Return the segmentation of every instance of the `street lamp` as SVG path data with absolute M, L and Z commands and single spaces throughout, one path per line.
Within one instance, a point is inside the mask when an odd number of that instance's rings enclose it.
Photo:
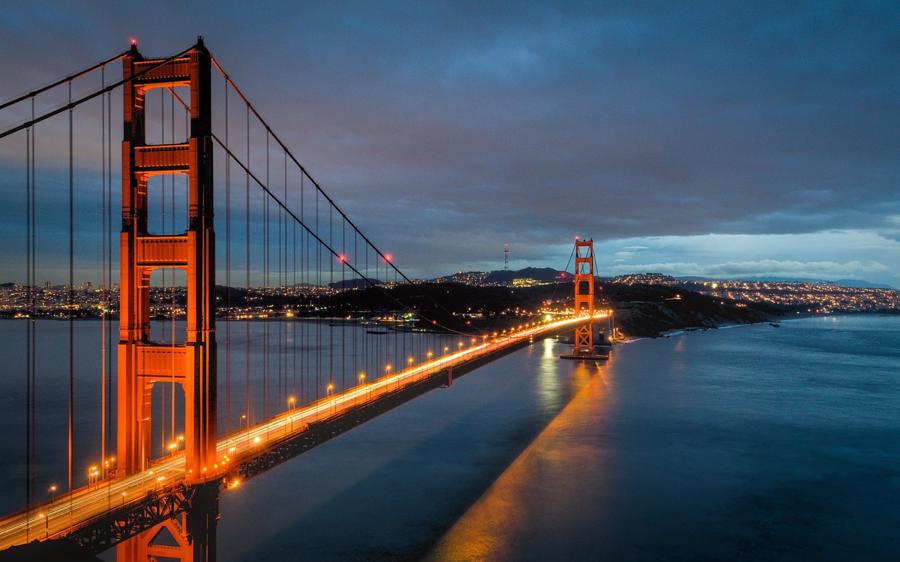
M 359 385 L 363 385 L 364 384 L 366 379 L 366 375 L 364 372 L 360 372 L 358 376 Z M 368 399 L 368 395 L 372 389 L 368 389 L 367 392 L 367 401 Z
M 95 483 L 99 475 L 99 471 L 97 465 L 91 465 L 88 470 L 89 483 L 88 481 L 89 486 Z
M 444 346 L 443 351 L 444 354 L 447 354 L 449 350 L 449 348 L 448 346 Z
M 38 514 L 38 517 L 44 520 L 45 524 L 45 539 L 50 537 L 49 536 L 49 514 L 46 514 L 42 512 Z
M 296 402 L 296 398 L 294 396 L 290 396 L 288 400 L 288 404 L 289 412 L 293 410 L 294 407 Z M 293 430 L 293 419 L 291 416 L 290 421 L 290 427 L 291 433 Z
M 104 463 L 105 470 L 104 473 L 104 478 L 108 478 L 111 472 L 115 473 L 116 457 L 114 456 L 110 456 Z
M 332 395 L 334 389 L 334 385 L 333 383 L 329 383 L 326 389 L 327 391 L 326 397 L 328 397 Z M 336 404 L 332 403 L 333 410 L 332 412 L 334 415 L 335 409 L 335 405 Z
M 246 414 L 242 414 L 240 417 L 239 422 L 239 431 L 242 431 L 244 420 L 248 419 Z
M 51 484 L 48 489 L 49 494 L 50 492 L 51 499 L 51 503 L 50 501 L 51 507 L 53 503 L 55 498 L 55 494 L 58 489 L 57 485 L 55 484 Z

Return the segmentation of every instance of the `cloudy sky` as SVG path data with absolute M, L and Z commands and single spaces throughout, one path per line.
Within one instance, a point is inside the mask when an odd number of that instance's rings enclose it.
M 504 242 L 510 244 L 512 265 L 565 266 L 574 234 L 595 238 L 602 274 L 644 271 L 716 277 L 775 276 L 861 279 L 900 286 L 900 5 L 895 2 L 816 2 L 629 2 L 626 7 L 603 3 L 460 2 L 176 3 L 172 4 L 7 2 L 0 24 L 0 98 L 6 99 L 124 49 L 133 35 L 146 55 L 173 55 L 203 34 L 206 44 L 327 190 L 411 275 L 428 276 L 460 270 L 502 267 Z M 0 180 L 4 198 L 10 197 L 16 151 L 0 146 Z

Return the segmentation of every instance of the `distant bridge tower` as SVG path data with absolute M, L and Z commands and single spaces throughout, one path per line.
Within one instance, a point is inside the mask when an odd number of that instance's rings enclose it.
M 576 315 L 586 315 L 593 318 L 594 312 L 594 269 L 593 240 L 581 240 L 576 237 L 575 246 L 574 304 Z M 594 332 L 593 321 L 591 320 L 575 328 L 574 354 L 592 354 L 594 350 L 593 342 Z
M 138 77 L 124 83 L 124 133 L 122 149 L 122 230 L 120 236 L 120 341 L 118 346 L 117 431 L 118 466 L 126 475 L 147 468 L 151 448 L 152 391 L 154 384 L 171 380 L 179 384 L 184 391 L 186 471 L 189 480 L 201 480 L 205 468 L 216 462 L 216 360 L 214 270 L 215 242 L 213 224 L 213 160 L 211 134 L 210 55 L 200 40 L 190 52 L 163 64 L 164 59 L 144 59 L 135 46 L 124 58 L 124 78 Z M 186 271 L 187 309 L 185 344 L 180 346 L 150 342 L 150 278 L 153 271 L 162 268 L 176 268 Z M 150 89 L 190 87 L 190 135 L 183 144 L 150 145 L 145 144 L 145 96 Z M 188 225 L 185 233 L 170 235 L 149 235 L 148 230 L 148 184 L 152 175 L 183 174 L 188 176 Z
M 509 269 L 509 254 L 510 250 L 509 245 L 510 244 L 506 243 L 504 245 L 504 271 L 508 271 Z

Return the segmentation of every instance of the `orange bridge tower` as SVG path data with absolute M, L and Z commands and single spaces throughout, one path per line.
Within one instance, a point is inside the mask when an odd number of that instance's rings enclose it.
M 593 240 L 581 240 L 576 238 L 575 245 L 574 305 L 576 315 L 585 315 L 592 318 L 594 314 L 594 267 Z M 594 354 L 594 332 L 593 321 L 591 320 L 575 328 L 574 354 Z
M 213 161 L 211 127 L 210 55 L 200 40 L 190 51 L 174 58 L 144 59 L 134 45 L 124 60 L 124 132 L 122 148 L 122 229 L 120 235 L 120 340 L 118 345 L 117 444 L 119 469 L 128 474 L 147 468 L 151 446 L 152 391 L 155 383 L 171 381 L 181 386 L 184 394 L 184 449 L 189 480 L 201 480 L 205 468 L 216 462 L 216 360 L 214 267 L 215 245 L 213 215 Z M 187 290 L 186 332 L 183 345 L 153 343 L 150 339 L 150 278 L 154 269 L 177 268 L 185 271 Z M 190 88 L 190 131 L 185 143 L 150 145 L 145 143 L 145 96 L 150 89 Z M 177 235 L 152 235 L 148 233 L 148 186 L 153 175 L 184 174 L 188 179 L 187 231 Z

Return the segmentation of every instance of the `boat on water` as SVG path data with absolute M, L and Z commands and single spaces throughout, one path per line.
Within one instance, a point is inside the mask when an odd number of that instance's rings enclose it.
M 390 331 L 388 330 L 383 330 L 370 329 L 366 330 L 367 335 L 368 334 L 379 335 L 386 335 L 390 333 Z

